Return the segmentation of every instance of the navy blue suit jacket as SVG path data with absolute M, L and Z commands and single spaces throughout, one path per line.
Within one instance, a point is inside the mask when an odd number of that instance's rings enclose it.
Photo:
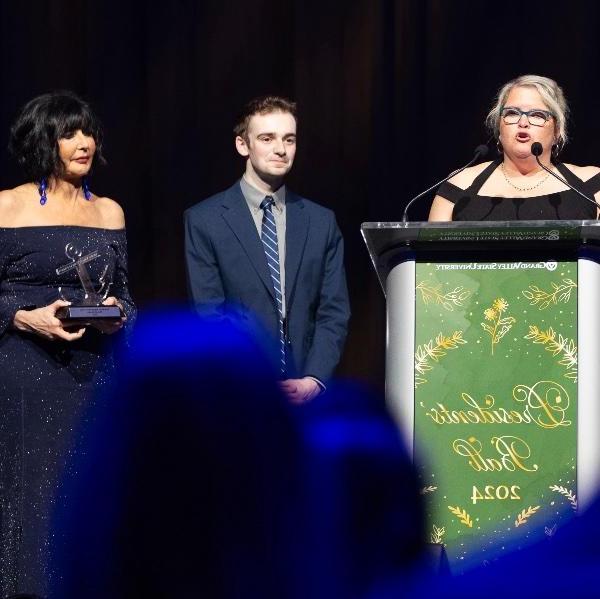
M 324 382 L 330 377 L 339 360 L 345 340 L 350 313 L 343 261 L 343 241 L 332 211 L 286 190 L 286 233 L 285 284 L 288 349 L 294 364 L 287 376 L 313 376 Z M 200 313 L 217 313 L 230 303 L 254 314 L 275 340 L 278 333 L 278 316 L 274 293 L 262 244 L 239 182 L 229 189 L 195 205 L 185 212 L 185 241 L 187 272 L 190 295 Z

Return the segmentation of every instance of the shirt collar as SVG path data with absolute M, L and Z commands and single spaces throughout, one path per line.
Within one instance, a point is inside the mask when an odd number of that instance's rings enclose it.
M 285 204 L 286 190 L 284 184 L 274 192 L 267 194 L 253 186 L 243 175 L 240 181 L 240 186 L 243 194 L 251 209 L 256 212 L 261 210 L 260 205 L 261 203 L 267 195 L 271 196 L 275 201 L 274 208 L 279 211 L 283 211 Z

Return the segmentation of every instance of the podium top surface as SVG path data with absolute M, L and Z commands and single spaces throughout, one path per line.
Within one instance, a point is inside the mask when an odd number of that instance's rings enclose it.
M 461 221 L 439 222 L 366 222 L 361 225 L 361 232 L 383 288 L 390 269 L 399 261 L 430 253 L 443 252 L 446 259 L 450 259 L 462 252 L 471 254 L 471 258 L 483 255 L 485 251 L 505 253 L 526 251 L 557 252 L 576 249 L 582 246 L 600 248 L 600 220 L 537 220 L 533 221 Z

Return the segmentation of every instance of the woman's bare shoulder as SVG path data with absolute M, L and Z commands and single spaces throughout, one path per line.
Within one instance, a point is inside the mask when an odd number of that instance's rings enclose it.
M 0 191 L 0 201 L 4 206 L 8 203 L 14 203 L 26 198 L 30 198 L 34 197 L 34 187 L 30 184 L 24 184 L 13 188 Z
M 595 166 L 579 166 L 565 163 L 565 166 L 574 173 L 577 177 L 583 181 L 587 181 L 600 172 L 600 168 Z
M 0 191 L 0 227 L 10 225 L 17 215 L 25 208 L 27 201 L 33 197 L 31 185 L 27 184 L 10 189 Z
M 101 214 L 104 227 L 110 229 L 121 229 L 125 227 L 125 219 L 123 210 L 117 201 L 107 197 L 96 197 L 96 205 Z
M 492 161 L 488 161 L 473 166 L 466 169 L 460 173 L 449 179 L 449 182 L 458 187 L 462 189 L 466 189 L 472 184 L 475 179 Z
M 17 196 L 12 188 L 8 190 L 0 190 L 0 209 L 8 209 L 12 208 L 17 200 Z

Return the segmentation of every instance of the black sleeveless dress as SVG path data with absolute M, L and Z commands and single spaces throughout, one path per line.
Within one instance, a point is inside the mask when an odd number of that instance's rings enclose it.
M 597 218 L 597 209 L 570 189 L 556 193 L 524 198 L 496 197 L 478 195 L 479 190 L 499 165 L 500 159 L 492 162 L 477 176 L 469 187 L 464 190 L 448 182 L 441 185 L 436 193 L 455 204 L 452 221 L 501 221 L 524 220 L 581 220 Z M 556 163 L 556 168 L 566 181 L 590 197 L 600 190 L 600 173 L 585 182 L 579 178 L 562 163 Z
M 86 254 L 100 248 L 105 254 L 103 261 L 91 261 L 86 265 L 96 289 L 108 267 L 106 280 L 114 281 L 107 294 L 117 297 L 123 305 L 130 326 L 135 316 L 135 309 L 128 290 L 125 231 L 73 226 L 45 226 L 41 227 L 0 228 L 0 597 L 18 593 L 29 593 L 44 596 L 54 573 L 48 569 L 49 548 L 52 542 L 50 525 L 52 512 L 60 496 L 60 481 L 67 465 L 78 452 L 78 432 L 99 388 L 110 381 L 115 364 L 113 345 L 122 332 L 106 336 L 89 326 L 82 338 L 74 342 L 52 341 L 10 328 L 16 310 L 46 306 L 59 298 L 61 292 L 65 298 L 82 288 L 74 269 L 58 277 L 55 270 L 69 261 L 65 254 L 66 245 L 73 242 Z

